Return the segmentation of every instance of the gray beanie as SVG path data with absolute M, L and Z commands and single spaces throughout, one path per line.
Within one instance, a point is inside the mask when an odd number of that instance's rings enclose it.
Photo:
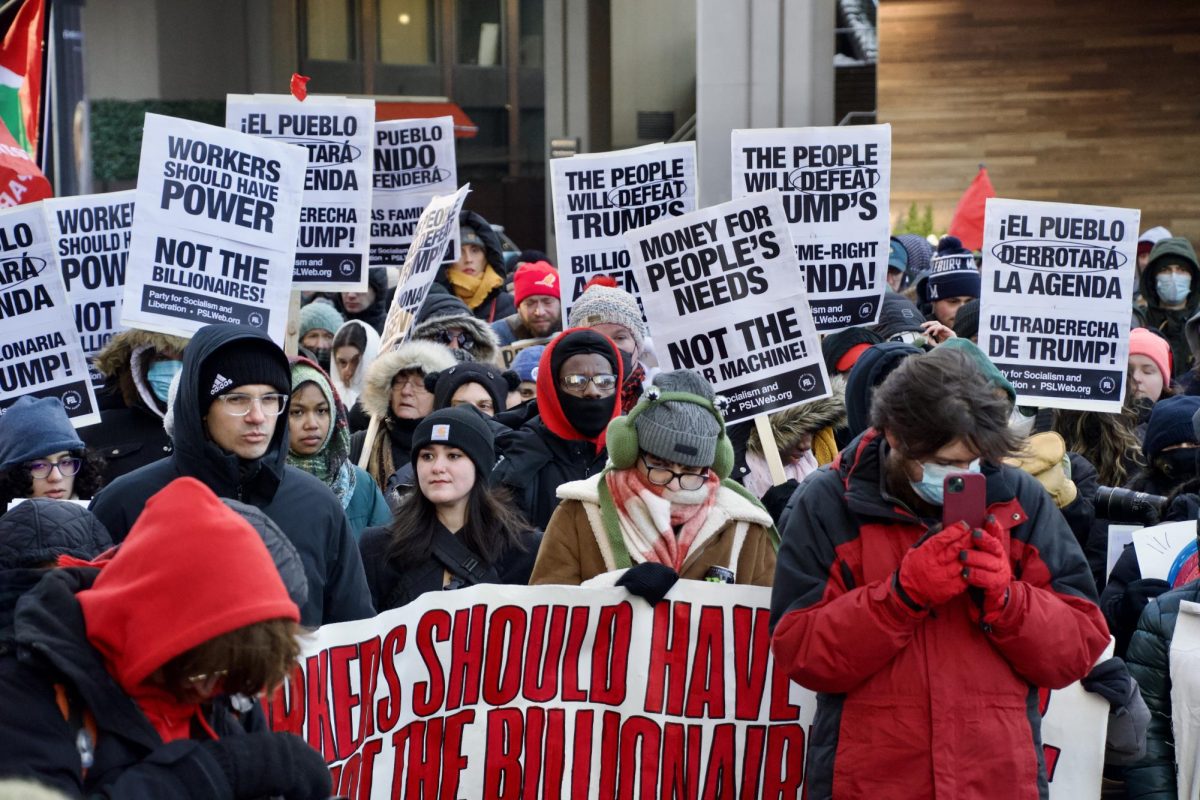
M 698 404 L 675 401 L 664 401 L 639 414 L 634 421 L 640 450 L 665 460 L 690 467 L 707 467 L 713 465 L 721 425 L 711 412 Z M 710 385 L 695 372 L 688 370 L 677 370 L 658 374 L 652 384 L 663 392 L 681 392 L 695 395 L 710 402 L 714 400 L 714 393 Z M 646 403 L 653 392 L 648 392 L 641 401 Z
M 591 328 L 599 324 L 617 324 L 629 330 L 634 339 L 639 352 L 643 349 L 647 331 L 636 298 L 628 292 L 618 288 L 597 284 L 589 287 L 571 306 L 568 319 L 568 328 L 580 327 Z

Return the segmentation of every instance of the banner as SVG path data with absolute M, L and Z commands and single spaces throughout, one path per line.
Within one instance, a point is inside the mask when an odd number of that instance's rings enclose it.
M 81 427 L 98 423 L 100 418 L 84 355 L 57 265 L 43 209 L 36 203 L 0 211 L 0 409 L 7 408 L 22 395 L 59 398 L 74 426 Z
M 226 99 L 226 127 L 240 132 L 304 147 L 308 154 L 299 231 L 295 249 L 294 288 L 309 291 L 363 291 L 367 288 L 372 196 L 371 178 L 374 119 L 374 100 L 311 96 L 302 102 L 291 95 L 230 95 Z
M 730 404 L 724 416 L 730 424 L 830 395 L 830 384 L 797 266 L 780 195 L 769 191 L 658 222 L 627 234 L 634 274 L 643 290 L 642 301 L 658 353 L 674 368 L 698 371 Z
M 323 626 L 305 640 L 300 663 L 270 705 L 272 728 L 302 735 L 330 763 L 335 793 L 356 800 L 419 800 L 423 798 L 516 798 L 634 800 L 641 798 L 798 798 L 803 787 L 805 756 L 817 695 L 792 682 L 773 664 L 768 627 L 771 589 L 680 580 L 656 607 L 620 588 L 483 585 L 456 591 L 427 593 L 408 605 L 367 620 Z M 1108 704 L 1074 686 L 1042 696 L 1049 728 L 1044 731 L 1052 800 L 1097 796 L 1080 790 L 1100 781 Z
M 448 243 L 458 236 L 460 212 L 471 187 L 468 183 L 450 195 L 434 197 L 422 213 L 417 225 L 412 244 L 407 253 L 381 336 L 381 353 L 392 349 L 405 339 L 416 313 L 423 303 L 439 271 Z
M 561 291 L 562 320 L 568 320 L 570 308 L 588 281 L 600 274 L 613 276 L 618 286 L 640 299 L 640 291 L 630 267 L 630 257 L 623 234 L 665 217 L 677 217 L 697 209 L 696 145 L 690 142 L 653 145 L 620 151 L 553 159 L 549 161 L 559 270 L 563 280 Z
M 36 202 L 53 196 L 53 191 L 46 177 L 38 167 L 33 157 L 22 148 L 4 126 L 4 122 L 0 120 L 0 208 L 4 208 Z
M 732 131 L 732 196 L 736 199 L 757 192 L 780 191 L 816 330 L 826 334 L 849 327 L 871 325 L 877 321 L 886 284 L 889 235 L 891 136 L 890 124 Z
M 68 300 L 73 307 L 75 323 L 88 364 L 91 381 L 95 388 L 103 387 L 105 378 L 92 365 L 92 359 L 122 327 L 120 323 L 121 310 L 134 210 L 134 189 L 122 192 L 80 196 L 47 200 L 43 205 Z
M 403 265 L 420 216 L 434 196 L 453 193 L 458 185 L 454 139 L 454 124 L 452 116 L 424 119 L 407 119 L 375 123 L 373 161 L 374 165 L 370 236 L 370 263 L 376 265 Z M 455 261 L 459 254 L 459 233 L 457 229 L 442 260 Z
M 978 343 L 1016 390 L 1019 405 L 1118 413 L 1125 395 L 1132 293 L 1140 211 L 1129 209 L 991 198 L 987 200 Z
M 307 153 L 302 149 L 208 125 L 146 113 L 127 272 L 120 324 L 187 337 L 206 324 L 226 322 L 246 324 L 263 329 L 282 347 L 285 337 Z

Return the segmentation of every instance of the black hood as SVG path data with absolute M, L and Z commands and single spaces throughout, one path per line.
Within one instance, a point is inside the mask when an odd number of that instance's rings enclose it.
M 236 455 L 225 452 L 208 438 L 201 415 L 199 377 L 204 363 L 220 348 L 232 343 L 259 340 L 274 344 L 263 331 L 243 325 L 221 324 L 204 327 L 191 340 L 185 352 L 178 390 L 175 396 L 173 411 L 174 460 L 180 472 L 203 482 L 220 497 L 230 497 L 254 504 L 270 501 L 282 479 L 287 455 L 287 414 L 277 417 L 275 430 L 266 453 L 259 461 L 260 469 L 248 477 L 243 477 L 240 460 Z M 284 352 L 276 346 L 280 367 L 285 374 L 291 372 Z

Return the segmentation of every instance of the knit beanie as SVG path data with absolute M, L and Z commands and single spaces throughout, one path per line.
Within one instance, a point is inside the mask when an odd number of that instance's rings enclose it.
M 436 318 L 448 316 L 471 316 L 472 312 L 467 305 L 456 296 L 447 292 L 441 287 L 435 284 L 428 293 L 421 307 L 417 311 L 414 325 Z
M 1200 409 L 1200 396 L 1179 395 L 1162 399 L 1153 406 L 1144 436 L 1143 450 L 1150 464 L 1169 446 L 1197 441 L 1192 419 Z
M 301 307 L 299 315 L 299 338 L 303 339 L 309 331 L 316 329 L 323 329 L 334 335 L 344 322 L 342 316 L 331 304 L 318 300 Z
M 907 357 L 919 354 L 923 351 L 906 342 L 885 342 L 870 347 L 858 360 L 847 377 L 846 395 L 847 425 L 851 436 L 857 436 L 869 427 L 871 402 L 875 388 Z
M 1147 328 L 1134 328 L 1130 330 L 1129 349 L 1129 356 L 1140 355 L 1151 359 L 1158 368 L 1163 378 L 1164 386 L 1169 386 L 1171 381 L 1173 361 L 1170 345 L 1164 337 Z
M 556 299 L 560 298 L 560 290 L 559 277 L 557 270 L 546 261 L 523 263 L 516 271 L 513 280 L 514 303 L 519 306 L 527 297 L 541 295 L 552 297 Z
M 235 340 L 218 348 L 200 365 L 198 382 L 200 411 L 203 417 L 217 397 L 233 391 L 239 387 L 254 384 L 270 385 L 276 392 L 286 395 L 291 394 L 291 377 L 286 358 L 278 346 L 271 342 L 256 338 Z
M 995 387 L 1003 390 L 1012 402 L 1016 402 L 1016 393 L 1014 388 L 1004 375 L 984 353 L 979 347 L 966 338 L 962 338 L 956 337 L 948 339 L 939 346 L 962 351 L 978 366 L 989 382 Z
M 607 323 L 620 325 L 630 331 L 636 343 L 639 352 L 642 350 L 647 333 L 640 309 L 634 296 L 621 289 L 596 284 L 589 287 L 573 304 L 570 309 L 568 324 L 568 328 L 583 327 L 588 328 Z
M 677 401 L 666 401 L 653 405 L 638 415 L 634 421 L 640 450 L 670 462 L 692 467 L 710 467 L 715 459 L 717 442 L 721 429 L 720 423 L 712 412 L 697 404 Z M 695 372 L 687 369 L 660 373 L 653 379 L 653 385 L 663 392 L 681 392 L 691 394 L 712 402 L 714 398 L 712 387 Z M 640 402 L 647 403 L 652 401 L 651 393 L 646 393 Z
M 977 298 L 962 305 L 956 312 L 953 329 L 957 337 L 968 339 L 978 336 L 979 322 L 979 312 L 980 302 Z
M 906 265 L 906 271 L 911 280 L 928 270 L 933 249 L 925 238 L 917 234 L 903 234 L 893 238 L 905 248 L 907 254 Z
M 825 336 L 821 343 L 822 353 L 829 375 L 848 371 L 864 350 L 872 345 L 884 341 L 875 331 L 864 327 L 851 327 Z M 847 361 L 850 362 L 844 367 L 840 366 Z M 848 357 L 852 354 L 853 358 Z
M 472 460 L 477 470 L 477 479 L 486 480 L 496 463 L 494 436 L 486 418 L 474 406 L 461 405 L 453 408 L 443 408 L 432 412 L 417 425 L 412 440 L 411 462 L 415 472 L 421 449 L 432 444 L 440 444 L 460 449 Z
M 889 291 L 884 294 L 881 306 L 878 323 L 873 328 L 874 332 L 878 334 L 881 340 L 886 341 L 899 334 L 909 332 L 921 333 L 925 318 L 914 303 L 902 295 Z
M 545 344 L 526 347 L 518 352 L 513 361 L 511 367 L 521 382 L 530 381 L 536 381 L 536 371 L 542 354 L 545 349 Z
M 53 397 L 36 398 L 30 395 L 25 395 L 18 398 L 0 417 L 0 470 L 7 470 L 34 459 L 60 452 L 82 450 L 85 445 L 75 431 L 60 400 Z
M 441 371 L 428 374 L 424 378 L 426 389 L 434 395 L 434 409 L 449 408 L 453 395 L 462 385 L 473 382 L 479 384 L 486 390 L 493 401 L 493 407 L 496 412 L 506 410 L 507 394 L 519 384 L 519 380 L 514 372 L 500 370 L 492 365 L 475 362 L 465 362 Z
M 981 277 L 970 250 L 963 247 L 960 240 L 952 236 L 945 236 L 939 243 L 937 252 L 931 260 L 930 271 L 925 287 L 927 300 L 931 302 L 960 296 L 980 297 Z

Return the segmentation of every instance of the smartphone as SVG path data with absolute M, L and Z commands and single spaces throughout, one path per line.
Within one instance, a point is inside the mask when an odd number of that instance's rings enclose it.
M 971 529 L 982 529 L 987 512 L 986 499 L 986 477 L 980 473 L 962 472 L 948 474 L 944 480 L 943 526 L 948 527 L 964 520 Z

